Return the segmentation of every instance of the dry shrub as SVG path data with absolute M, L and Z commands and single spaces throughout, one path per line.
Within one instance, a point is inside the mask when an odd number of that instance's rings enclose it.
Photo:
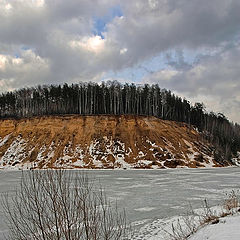
M 6 194 L 3 201 L 5 210 L 7 216 L 9 228 L 9 234 L 8 239 L 13 240 L 93 240 L 115 240 L 126 239 L 129 230 L 126 223 L 125 212 L 119 212 L 117 206 L 112 206 L 101 189 L 94 184 L 85 173 L 59 170 L 53 170 L 39 171 L 35 170 L 33 171 L 23 172 L 20 187 L 11 197 Z
M 224 208 L 228 211 L 233 211 L 231 210 L 235 209 L 239 207 L 239 201 L 236 193 L 233 189 L 228 195 L 227 193 L 227 197 L 224 202 Z
M 202 211 L 201 213 L 197 213 L 193 211 L 191 204 L 190 206 L 191 212 L 187 213 L 187 215 L 186 216 L 182 216 L 180 220 L 179 218 L 176 223 L 173 223 L 171 227 L 171 231 L 167 231 L 167 233 L 172 240 L 186 240 L 192 235 L 199 229 L 205 225 L 210 224 L 215 224 L 219 223 L 219 218 L 221 217 L 225 217 L 236 212 L 236 210 L 239 211 L 239 201 L 237 196 L 236 191 L 232 190 L 228 195 L 227 193 L 227 197 L 224 201 L 223 205 L 223 209 L 222 211 L 218 213 L 212 210 L 212 209 L 209 205 L 208 201 L 205 199 L 202 204 Z
M 202 210 L 204 210 L 200 213 L 195 213 L 190 203 L 190 209 L 191 211 L 186 214 L 186 216 L 182 216 L 180 220 L 179 218 L 176 223 L 172 223 L 171 230 L 171 232 L 167 232 L 171 239 L 174 240 L 187 240 L 189 236 L 193 235 L 200 227 L 206 224 L 213 223 L 211 224 L 217 223 L 218 220 L 219 222 L 219 217 L 215 214 L 209 206 L 208 200 L 204 199 L 202 205 Z
M 171 230 L 171 232 L 169 231 L 166 232 L 172 240 L 186 240 L 186 239 L 197 231 L 199 225 L 198 224 L 194 216 L 192 215 L 188 215 L 190 216 L 184 216 L 180 219 L 178 219 L 176 223 L 172 223 Z
M 207 224 L 211 223 L 215 223 L 219 221 L 219 215 L 214 212 L 209 205 L 208 201 L 205 199 L 204 198 L 202 209 L 203 207 L 203 214 L 200 215 L 200 224 L 201 226 Z

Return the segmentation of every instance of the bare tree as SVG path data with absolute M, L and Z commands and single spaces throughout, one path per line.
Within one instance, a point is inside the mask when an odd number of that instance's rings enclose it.
M 71 240 L 108 240 L 127 239 L 129 232 L 124 211 L 119 213 L 117 206 L 112 207 L 106 197 L 105 193 L 100 187 L 96 187 L 94 183 L 85 173 L 60 170 L 51 170 L 41 171 L 33 170 L 35 171 L 23 172 L 20 188 L 14 192 L 13 196 L 5 195 L 3 202 L 8 221 L 9 229 L 9 234 L 8 239 L 15 240 L 64 240 L 62 239 Z

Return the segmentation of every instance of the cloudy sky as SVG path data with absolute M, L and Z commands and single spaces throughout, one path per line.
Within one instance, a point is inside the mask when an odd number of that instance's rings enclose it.
M 100 82 L 104 80 L 116 79 L 121 82 L 148 83 L 158 83 L 161 88 L 166 88 L 181 96 L 186 98 L 193 102 L 204 102 L 208 111 L 222 112 L 232 121 L 240 122 L 240 0 L 91 0 L 0 0 L 0 92 L 41 84 L 76 83 L 82 81 L 91 81 Z

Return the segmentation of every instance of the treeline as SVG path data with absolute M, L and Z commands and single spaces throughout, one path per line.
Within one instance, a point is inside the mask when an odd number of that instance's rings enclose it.
M 222 114 L 208 113 L 206 112 L 203 104 L 197 103 L 193 106 L 186 100 L 175 95 L 168 90 L 162 89 L 157 85 L 149 85 L 139 86 L 132 84 L 121 84 L 115 81 L 111 82 L 103 83 L 101 85 L 94 83 L 84 83 L 68 85 L 68 84 L 61 85 L 39 86 L 35 88 L 25 88 L 12 92 L 2 93 L 0 96 L 0 118 L 21 118 L 35 116 L 65 114 L 98 115 L 99 114 L 111 114 L 115 115 L 128 114 L 154 116 L 158 117 L 162 119 L 178 121 L 193 125 L 201 132 L 205 134 L 203 135 L 216 146 L 215 155 L 219 160 L 230 159 L 240 151 L 240 126 L 232 123 Z

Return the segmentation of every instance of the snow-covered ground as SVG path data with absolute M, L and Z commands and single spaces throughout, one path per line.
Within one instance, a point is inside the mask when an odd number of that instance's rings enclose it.
M 234 216 L 230 216 L 222 218 L 220 220 L 218 224 L 214 224 L 208 225 L 199 230 L 199 231 L 189 238 L 189 240 L 239 240 L 240 238 L 240 215 L 236 215 Z
M 239 226 L 240 222 L 240 218 L 239 207 L 228 210 L 222 205 L 214 206 L 210 208 L 203 207 L 198 209 L 193 209 L 191 213 L 185 215 L 172 217 L 163 219 L 157 219 L 150 223 L 143 226 L 134 233 L 130 240 L 137 240 L 141 239 L 152 240 L 207 240 L 240 240 L 240 230 Z M 132 224 L 135 227 L 142 222 L 136 222 Z M 211 216 L 213 220 L 204 221 Z M 220 218 L 224 212 L 226 216 Z

